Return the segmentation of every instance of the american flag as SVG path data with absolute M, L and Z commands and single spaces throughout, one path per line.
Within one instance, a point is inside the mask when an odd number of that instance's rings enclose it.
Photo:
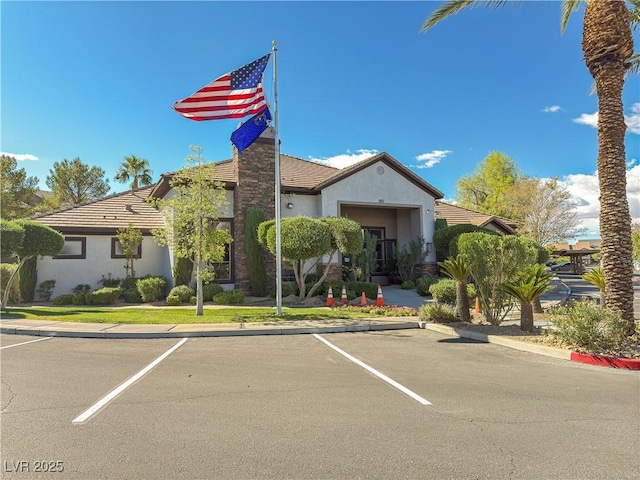
M 182 116 L 196 121 L 238 118 L 257 113 L 267 105 L 262 86 L 262 76 L 270 57 L 270 53 L 252 62 L 228 73 L 216 79 L 188 97 L 175 103 L 172 108 Z

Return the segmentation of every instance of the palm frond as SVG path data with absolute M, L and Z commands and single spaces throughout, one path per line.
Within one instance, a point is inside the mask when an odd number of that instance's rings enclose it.
M 561 15 L 561 33 L 564 33 L 570 17 L 572 13 L 576 11 L 579 7 L 583 0 L 564 0 L 561 7 L 562 12 Z
M 493 8 L 498 8 L 509 2 L 511 0 L 450 0 L 437 8 L 423 24 L 420 31 L 424 33 L 429 30 L 441 21 L 452 15 L 453 15 L 470 6 L 472 7 L 479 6 Z
M 640 74 L 640 53 L 634 53 L 627 62 L 628 68 L 625 74 L 625 78 L 631 75 L 636 75 Z

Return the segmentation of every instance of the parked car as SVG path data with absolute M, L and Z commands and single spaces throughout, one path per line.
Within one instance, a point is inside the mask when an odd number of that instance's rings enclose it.
M 562 262 L 558 264 L 556 264 L 551 266 L 551 270 L 554 271 L 560 270 L 561 269 L 570 265 L 570 262 Z

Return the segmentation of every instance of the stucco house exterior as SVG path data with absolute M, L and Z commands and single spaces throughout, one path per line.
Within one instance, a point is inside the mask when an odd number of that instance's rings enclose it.
M 428 244 L 429 252 L 423 267 L 426 271 L 435 271 L 436 259 L 433 244 L 435 202 L 443 197 L 442 192 L 411 171 L 387 153 L 383 152 L 344 169 L 338 169 L 287 155 L 280 155 L 281 191 L 281 218 L 303 214 L 314 217 L 333 216 L 346 216 L 360 223 L 363 228 L 378 237 L 378 254 L 382 263 L 391 258 L 397 249 L 422 236 Z M 61 232 L 65 237 L 65 248 L 57 258 L 43 257 L 38 259 L 38 282 L 50 279 L 56 280 L 54 296 L 70 292 L 77 284 L 88 284 L 93 288 L 98 287 L 101 277 L 125 278 L 125 263 L 116 234 L 117 229 L 131 224 L 143 232 L 143 241 L 135 267 L 137 277 L 149 274 L 164 276 L 171 284 L 173 257 L 168 247 L 160 247 L 154 241 L 150 231 L 163 225 L 163 214 L 147 202 L 148 197 L 164 197 L 170 193 L 171 172 L 163 175 L 155 185 L 111 195 L 95 201 L 39 216 L 36 220 Z M 228 208 L 219 219 L 221 226 L 229 229 L 234 240 L 223 263 L 216 265 L 217 279 L 225 288 L 238 288 L 248 291 L 249 283 L 244 251 L 244 231 L 245 211 L 250 207 L 263 209 L 266 219 L 275 218 L 275 153 L 273 130 L 268 130 L 241 154 L 234 147 L 232 159 L 216 162 L 217 177 L 225 184 Z M 274 279 L 275 263 L 272 255 L 265 251 L 268 274 Z M 342 258 L 333 261 L 330 277 L 340 276 Z

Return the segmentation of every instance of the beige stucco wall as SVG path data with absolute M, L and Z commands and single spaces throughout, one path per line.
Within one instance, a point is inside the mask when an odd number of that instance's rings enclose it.
M 38 284 L 49 279 L 57 279 L 52 299 L 59 295 L 72 293 L 72 289 L 79 284 L 87 284 L 94 288 L 102 287 L 99 282 L 104 274 L 105 278 L 110 273 L 113 278 L 123 278 L 127 275 L 124 266 L 127 259 L 111 259 L 111 236 L 86 236 L 86 259 L 55 259 L 51 257 L 40 257 L 37 264 L 38 276 Z M 135 260 L 134 265 L 136 276 L 140 277 L 148 274 L 164 276 L 170 283 L 172 278 L 168 257 L 168 249 L 157 245 L 150 236 L 144 236 L 142 246 L 142 257 Z M 77 238 L 83 235 L 69 235 Z
M 351 175 L 344 180 L 329 186 L 322 191 L 320 216 L 334 216 L 339 214 L 342 208 L 352 205 L 363 207 L 367 205 L 373 206 L 398 208 L 398 221 L 403 217 L 409 222 L 403 222 L 399 229 L 397 221 L 395 231 L 387 231 L 387 237 L 392 238 L 392 232 L 396 235 L 399 247 L 421 235 L 425 240 L 431 244 L 434 230 L 434 198 L 430 195 L 382 162 L 377 162 Z M 435 252 L 431 251 L 427 258 L 427 262 L 435 262 Z M 378 167 L 382 167 L 381 174 Z

